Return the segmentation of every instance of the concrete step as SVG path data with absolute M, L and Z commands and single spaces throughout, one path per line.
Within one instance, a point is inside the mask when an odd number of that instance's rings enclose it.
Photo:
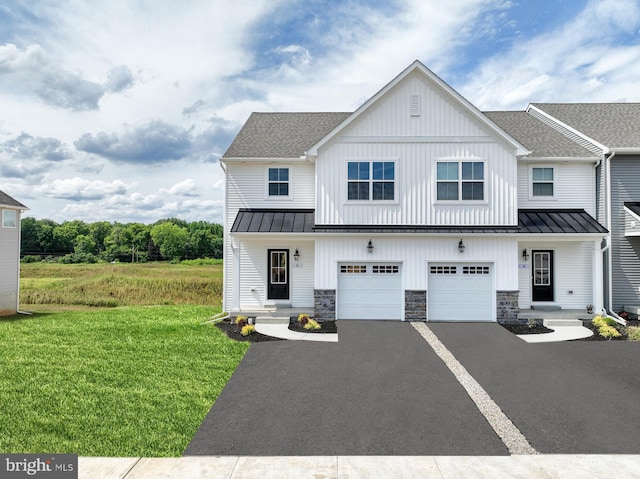
M 290 318 L 288 317 L 263 316 L 262 316 L 257 316 L 256 319 L 256 324 L 289 324 Z
M 579 327 L 583 326 L 583 322 L 578 319 L 544 319 L 542 324 L 546 327 L 551 328 L 567 326 Z

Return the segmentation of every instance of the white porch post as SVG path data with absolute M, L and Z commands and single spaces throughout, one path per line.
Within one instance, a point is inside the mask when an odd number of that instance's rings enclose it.
M 601 311 L 604 307 L 603 302 L 603 262 L 600 245 L 602 240 L 595 240 L 593 243 L 592 273 L 593 279 L 593 304 L 595 312 Z
M 232 304 L 229 311 L 240 311 L 240 243 L 232 239 L 231 242 L 231 247 L 233 252 L 232 279 Z

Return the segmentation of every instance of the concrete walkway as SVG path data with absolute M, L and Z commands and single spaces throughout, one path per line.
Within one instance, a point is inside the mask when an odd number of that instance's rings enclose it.
M 269 336 L 282 339 L 291 340 L 315 341 L 322 342 L 338 342 L 338 333 L 303 333 L 289 330 L 289 317 L 257 317 L 255 326 L 257 332 Z
M 640 478 L 640 455 L 518 455 L 514 456 L 300 456 L 289 457 L 255 456 L 203 456 L 172 458 L 107 458 L 79 457 L 79 479 L 113 479 L 117 478 L 136 479 L 285 479 L 309 478 L 314 479 L 386 479 L 401 478 L 444 479 L 475 478 L 483 479 L 520 478 L 568 479 L 611 478 Z
M 553 330 L 551 333 L 518 335 L 519 338 L 529 343 L 536 343 L 553 342 L 574 340 L 588 338 L 594 334 L 591 330 L 583 326 L 582 320 L 564 319 L 545 319 L 542 324 L 548 328 Z

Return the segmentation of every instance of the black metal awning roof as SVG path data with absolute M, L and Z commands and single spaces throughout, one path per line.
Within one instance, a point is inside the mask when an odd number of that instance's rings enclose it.
M 606 234 L 608 231 L 586 212 L 580 209 L 568 209 L 546 210 L 523 209 L 518 212 L 518 226 L 495 226 L 487 225 L 469 226 L 395 225 L 314 225 L 314 209 L 241 209 L 236 217 L 230 233 L 365 233 L 369 234 L 402 233 L 443 234 Z
M 314 210 L 310 209 L 292 209 L 288 210 L 278 209 L 241 209 L 237 215 L 231 230 L 232 233 L 312 233 L 314 230 Z

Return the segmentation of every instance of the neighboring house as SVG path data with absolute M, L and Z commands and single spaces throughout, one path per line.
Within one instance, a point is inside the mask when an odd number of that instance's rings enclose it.
M 611 233 L 610 241 L 603 247 L 605 275 L 605 304 L 610 311 L 617 312 L 624 310 L 638 314 L 640 307 L 640 103 L 551 104 L 535 103 L 529 106 L 528 113 L 534 116 L 585 148 L 598 158 L 597 167 L 597 199 L 598 211 L 597 218 Z
M 302 308 L 313 312 L 318 319 L 388 319 L 416 321 L 508 321 L 516 319 L 520 308 L 550 307 L 585 311 L 586 305 L 603 308 L 603 281 L 601 244 L 609 232 L 596 221 L 596 167 L 600 157 L 526 112 L 481 112 L 417 60 L 353 113 L 253 113 L 220 161 L 226 175 L 224 283 L 224 310 L 257 311 L 273 308 Z
M 0 190 L 0 315 L 9 315 L 14 314 L 18 311 L 19 305 L 20 254 L 20 214 L 28 208 Z

